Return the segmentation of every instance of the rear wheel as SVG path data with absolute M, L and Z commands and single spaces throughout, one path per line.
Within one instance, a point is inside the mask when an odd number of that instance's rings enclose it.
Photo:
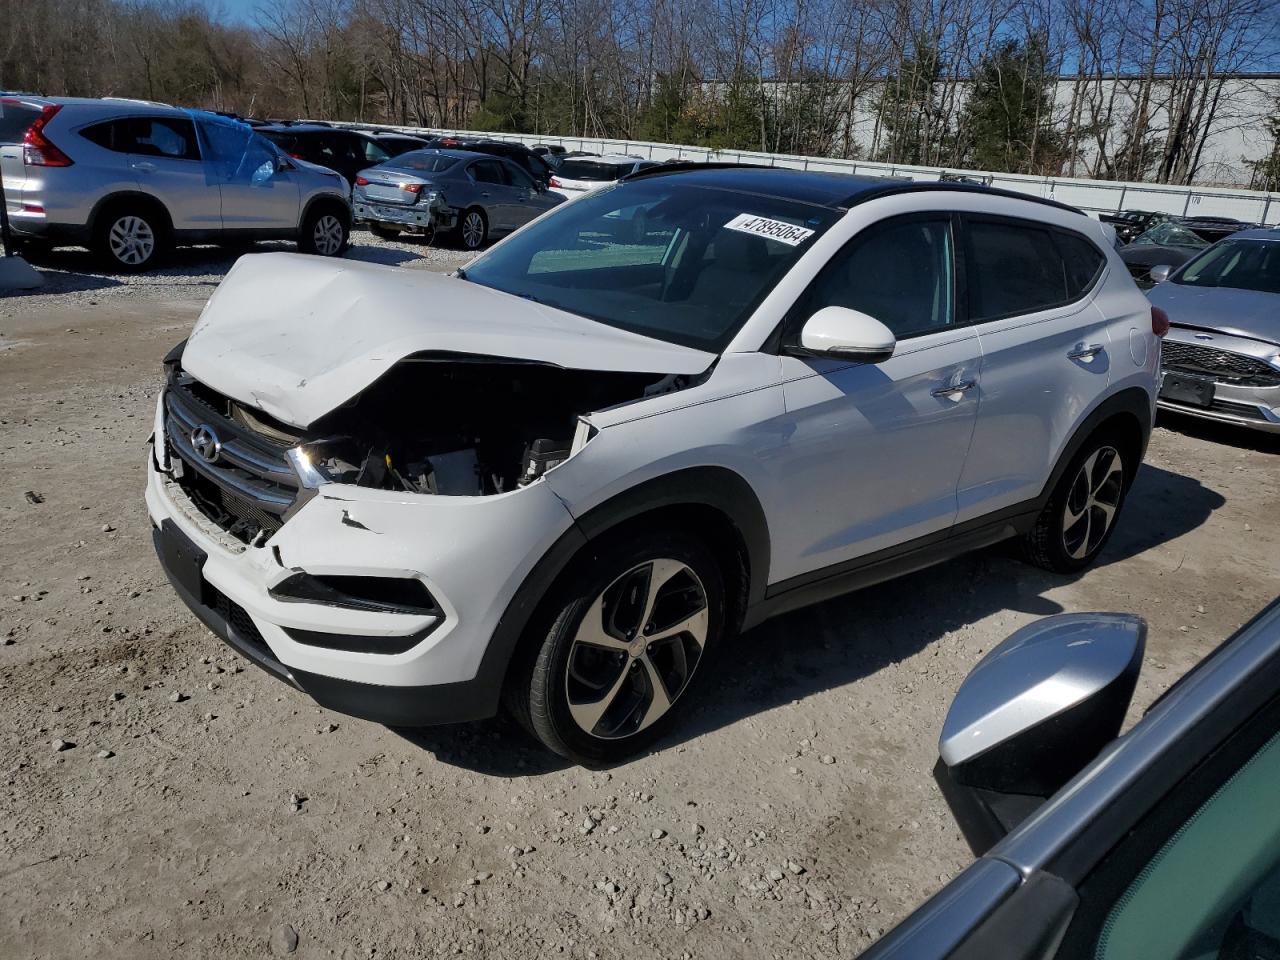
M 725 594 L 721 569 L 710 549 L 695 538 L 673 531 L 607 541 L 577 563 L 553 603 L 553 620 L 530 665 L 514 678 L 510 703 L 518 717 L 549 749 L 578 763 L 595 764 L 616 762 L 644 749 L 667 730 L 681 708 L 691 700 L 724 628 Z
M 140 272 L 154 267 L 169 250 L 168 223 L 152 209 L 144 206 L 121 205 L 108 210 L 97 219 L 93 244 L 94 252 L 112 269 L 123 272 Z
M 1046 569 L 1061 573 L 1078 572 L 1092 563 L 1112 534 L 1137 464 L 1128 462 L 1126 446 L 1115 436 L 1103 433 L 1091 437 L 1071 461 L 1033 527 L 1024 540 L 1024 553 L 1029 561 Z
M 349 239 L 349 220 L 334 206 L 324 205 L 312 209 L 307 215 L 301 227 L 298 242 L 299 249 L 305 253 L 329 257 L 339 256 L 347 247 Z
M 487 219 L 483 211 L 478 208 L 469 208 L 460 218 L 456 231 L 457 237 L 462 247 L 468 250 L 479 250 L 485 243 L 488 233 Z

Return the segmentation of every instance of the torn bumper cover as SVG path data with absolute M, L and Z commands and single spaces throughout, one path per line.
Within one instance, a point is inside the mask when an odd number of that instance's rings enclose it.
M 478 719 L 496 712 L 508 652 L 489 649 L 500 618 L 537 558 L 573 525 L 568 511 L 545 483 L 490 497 L 426 497 L 329 483 L 304 503 L 264 545 L 244 544 L 217 528 L 152 456 L 149 460 L 146 496 L 158 558 L 179 595 L 203 623 L 246 658 L 330 708 L 383 723 L 410 726 Z M 292 588 L 301 574 L 329 586 L 324 590 Z M 405 602 L 406 593 L 395 586 L 417 583 L 422 601 Z

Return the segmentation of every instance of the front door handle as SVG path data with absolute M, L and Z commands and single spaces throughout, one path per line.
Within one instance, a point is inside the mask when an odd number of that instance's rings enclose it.
M 973 378 L 943 385 L 936 388 L 931 391 L 931 395 L 938 398 L 949 398 L 959 401 L 960 395 L 974 388 L 978 384 Z
M 1067 355 L 1068 359 L 1075 360 L 1079 360 L 1083 362 L 1091 362 L 1096 356 L 1104 351 L 1104 344 L 1089 344 L 1079 343 Z
M 132 167 L 136 170 L 147 173 L 154 172 L 156 168 L 155 164 L 146 161 L 133 162 Z

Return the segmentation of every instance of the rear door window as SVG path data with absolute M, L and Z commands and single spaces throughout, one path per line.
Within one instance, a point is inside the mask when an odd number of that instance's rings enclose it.
M 966 259 L 970 314 L 973 321 L 980 322 L 1031 313 L 1061 305 L 1069 301 L 1066 266 L 1050 232 L 1037 224 L 971 219 L 967 220 L 968 254 Z
M 502 164 L 498 161 L 488 160 L 476 161 L 469 170 L 476 182 L 489 184 L 502 185 L 507 182 L 507 177 Z
M 1096 246 L 1081 236 L 1056 230 L 1053 235 L 1064 263 L 1068 296 L 1073 300 L 1088 290 L 1101 272 L 1105 259 Z
M 139 117 L 129 119 L 125 124 L 123 143 L 119 138 L 113 148 L 137 155 L 183 160 L 200 160 L 200 155 L 193 121 L 183 118 Z
M 510 184 L 522 190 L 532 190 L 536 188 L 533 180 L 524 170 L 513 164 L 508 163 L 504 165 L 505 171 L 508 176 Z

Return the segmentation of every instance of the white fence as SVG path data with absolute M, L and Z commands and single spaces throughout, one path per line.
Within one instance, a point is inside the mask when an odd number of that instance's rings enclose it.
M 996 187 L 1065 203 L 1090 212 L 1112 212 L 1124 209 L 1157 211 L 1182 216 L 1216 216 L 1269 225 L 1280 224 L 1280 194 L 1238 189 L 1092 180 L 1078 178 L 1046 177 L 880 163 L 868 161 L 796 156 L 736 150 L 720 150 L 651 142 L 539 135 L 503 134 L 352 123 L 334 123 L 338 126 L 395 130 L 409 133 L 438 135 L 451 134 L 483 137 L 534 144 L 559 144 L 570 150 L 634 155 L 653 160 L 724 161 L 750 163 L 807 170 L 905 178 L 916 180 L 938 180 L 945 173 L 975 177 Z

